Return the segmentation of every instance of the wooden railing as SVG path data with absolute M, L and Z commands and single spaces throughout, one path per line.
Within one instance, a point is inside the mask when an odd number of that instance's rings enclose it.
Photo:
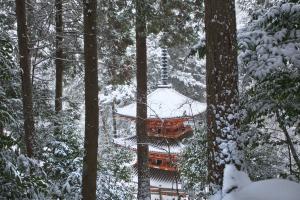
M 150 168 L 159 169 L 169 171 L 175 171 L 173 172 L 177 171 L 176 167 L 167 165 L 158 165 L 160 166 L 153 164 L 150 163 L 148 164 Z
M 151 194 L 158 195 L 161 197 L 158 197 L 162 199 L 162 196 L 168 196 L 179 197 L 180 195 L 181 199 L 184 198 L 184 199 L 187 198 L 187 194 L 184 192 L 180 190 L 180 191 L 175 190 L 177 189 L 169 189 L 159 188 L 151 187 L 150 190 Z
M 192 131 L 192 128 L 189 126 L 185 126 L 183 127 L 179 127 L 174 129 L 174 128 L 161 127 L 149 128 L 148 131 L 148 136 L 157 137 L 169 138 L 173 138 L 175 139 L 180 137 L 187 133 Z
M 177 171 L 175 164 L 177 160 L 177 155 L 173 154 L 166 154 L 154 153 L 150 153 L 149 156 L 149 167 L 159 169 L 170 171 Z

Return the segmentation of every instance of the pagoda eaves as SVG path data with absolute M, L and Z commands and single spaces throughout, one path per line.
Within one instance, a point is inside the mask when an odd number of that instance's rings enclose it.
M 206 110 L 206 103 L 202 103 L 185 96 L 182 94 L 171 88 L 165 87 L 159 87 L 147 96 L 147 119 L 161 119 L 184 118 L 189 118 L 198 115 Z M 121 108 L 118 108 L 116 112 L 120 117 L 136 118 L 136 102 L 133 103 Z

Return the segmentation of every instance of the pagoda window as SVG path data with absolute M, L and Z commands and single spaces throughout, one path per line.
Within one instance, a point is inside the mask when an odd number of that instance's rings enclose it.
M 150 157 L 149 162 L 150 160 L 150 164 L 154 165 L 158 164 L 157 163 L 156 159 L 151 159 Z
M 161 160 L 156 160 L 156 165 L 159 165 L 157 166 L 162 165 L 163 161 Z

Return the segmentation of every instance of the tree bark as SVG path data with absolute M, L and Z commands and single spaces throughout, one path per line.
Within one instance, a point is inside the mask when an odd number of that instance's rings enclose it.
M 97 8 L 97 0 L 83 0 L 84 30 L 84 48 L 85 70 L 85 114 L 85 138 L 84 143 L 85 153 L 83 163 L 82 188 L 82 193 L 83 199 L 90 200 L 96 200 L 96 190 L 97 168 L 98 134 L 99 136 L 99 117 L 98 94 L 98 76 L 97 61 L 98 63 L 97 54 L 97 40 L 96 36 L 97 32 L 97 16 L 96 12 Z
M 26 14 L 27 20 L 28 38 L 28 47 L 31 49 L 33 49 L 35 45 L 35 37 L 37 34 L 37 32 L 35 22 L 35 16 L 34 12 L 35 8 L 36 0 L 25 0 L 26 4 L 26 6 L 25 4 L 27 10 Z M 31 60 L 33 56 L 34 57 L 31 52 Z
M 58 115 L 62 110 L 62 105 L 63 85 L 63 72 L 64 68 L 63 57 L 63 19 L 62 14 L 63 16 L 63 11 L 62 0 L 55 0 L 56 14 L 55 23 L 56 21 L 56 50 L 55 54 L 56 56 L 55 60 L 56 70 L 56 78 L 55 99 L 55 112 L 57 117 L 59 117 L 59 115 Z M 55 129 L 54 130 L 54 134 L 58 134 L 62 133 L 62 128 L 58 122 L 60 120 L 58 119 L 57 118 L 54 124 Z
M 117 129 L 116 114 L 115 103 L 115 99 L 114 97 L 112 104 L 112 117 L 113 131 L 113 137 L 116 138 L 117 138 Z
M 224 168 L 226 164 L 233 163 L 239 170 L 242 165 L 242 157 L 239 152 L 240 148 L 237 141 L 239 135 L 238 98 L 238 77 L 237 54 L 236 26 L 235 11 L 235 4 L 234 0 L 205 0 L 205 20 L 207 52 L 206 57 L 206 70 L 207 74 L 206 78 L 207 90 L 207 123 L 208 145 L 208 180 L 213 185 L 212 189 L 220 189 L 222 185 Z
M 18 39 L 19 53 L 19 58 L 20 66 L 22 70 L 21 72 L 22 84 L 22 94 L 23 110 L 24 122 L 25 140 L 26 150 L 29 157 L 33 157 L 34 131 L 33 105 L 32 98 L 32 85 L 30 73 L 31 72 L 30 59 L 30 53 L 28 47 L 28 38 L 26 16 L 26 11 L 25 0 L 16 0 L 16 6 L 17 28 Z
M 34 85 L 34 81 L 35 69 L 34 60 L 36 59 L 37 55 L 37 49 L 34 49 L 36 41 L 35 42 L 35 37 L 37 34 L 36 26 L 35 25 L 34 8 L 36 1 L 34 0 L 25 0 L 26 4 L 26 10 L 28 37 L 28 47 L 30 50 L 30 64 L 32 68 L 31 69 L 31 84 Z
M 147 141 L 148 136 L 147 135 L 146 123 L 147 115 L 147 57 L 146 50 L 147 52 L 146 43 L 146 26 L 145 7 L 146 1 L 142 0 L 136 0 L 136 58 L 137 70 L 136 74 L 137 82 L 137 104 L 136 123 L 137 145 L 137 154 L 138 176 L 138 200 L 150 200 L 150 179 L 148 161 L 148 153 L 149 151 Z
M 56 56 L 55 60 L 56 70 L 56 81 L 55 100 L 55 111 L 57 115 L 62 109 L 62 103 L 63 83 L 63 71 L 64 67 L 63 58 L 63 20 L 62 15 L 63 11 L 62 0 L 57 0 L 55 1 L 56 13 Z
M 4 135 L 4 126 L 1 122 L 0 125 L 0 135 Z

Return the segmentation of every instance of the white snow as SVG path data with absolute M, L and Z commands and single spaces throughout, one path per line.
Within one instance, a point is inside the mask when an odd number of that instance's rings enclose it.
M 206 110 L 206 103 L 202 103 L 194 100 L 183 95 L 171 88 L 158 88 L 147 96 L 147 112 L 148 118 L 166 118 L 187 117 L 191 117 L 200 114 Z M 136 102 L 128 105 L 124 107 L 117 109 L 117 113 L 120 115 L 132 117 L 136 117 Z
M 251 182 L 251 181 L 249 177 L 245 172 L 237 170 L 234 165 L 226 165 L 224 172 L 224 177 L 223 184 L 222 193 L 225 194 L 230 191 L 238 191 L 242 188 L 250 184 Z
M 254 182 L 243 188 L 238 192 L 233 192 L 229 194 L 224 196 L 223 200 L 299 200 L 300 198 L 300 184 L 291 181 L 279 179 L 269 179 L 271 180 L 266 180 L 255 182 Z
M 176 185 L 176 182 L 172 182 L 163 180 L 159 180 L 153 179 L 151 177 L 150 182 L 151 187 L 163 188 L 168 189 L 181 190 L 182 188 L 182 184 L 181 186 L 180 180 Z M 136 183 L 138 182 L 138 178 L 135 174 L 132 178 L 132 181 Z
M 171 147 L 165 146 L 155 146 L 151 144 L 149 144 L 149 151 L 151 152 L 168 153 L 177 154 L 181 153 L 184 148 L 184 145 L 180 143 L 179 142 L 178 146 L 169 146 Z M 121 146 L 126 147 L 132 150 L 136 151 L 137 149 L 137 145 L 136 141 L 128 140 L 128 138 L 116 138 L 114 139 L 113 140 L 114 144 L 120 145 Z
M 255 182 L 251 182 L 247 174 L 243 172 L 237 170 L 234 165 L 226 165 L 224 172 L 224 175 L 222 192 L 219 192 L 210 198 L 210 200 L 300 200 L 300 184 L 288 180 L 278 179 L 272 179 L 259 181 Z
M 291 4 L 290 3 L 286 3 L 282 5 L 281 8 L 283 12 L 288 13 L 290 12 L 291 8 Z

